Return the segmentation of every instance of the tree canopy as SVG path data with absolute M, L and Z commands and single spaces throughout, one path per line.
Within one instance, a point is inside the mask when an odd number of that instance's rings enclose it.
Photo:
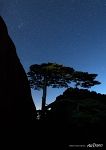
M 75 82 L 75 87 L 80 87 L 78 86 L 85 88 L 89 88 L 95 85 L 101 84 L 100 83 L 100 82 L 95 80 L 95 79 L 97 76 L 97 74 L 90 74 L 87 72 L 75 71 L 73 75 L 73 80 L 71 81 Z
M 100 82 L 95 80 L 95 79 L 97 76 L 97 74 L 90 74 L 87 72 L 76 71 L 71 67 L 66 67 L 62 65 L 56 63 L 52 63 L 48 62 L 50 63 L 35 64 L 30 66 L 29 71 L 27 74 L 28 76 L 30 85 L 32 89 L 39 90 L 43 89 L 42 104 L 42 111 L 45 107 L 46 102 L 47 88 L 47 87 L 58 88 L 66 88 L 71 87 L 71 84 L 72 82 L 75 83 L 75 87 L 77 88 L 79 87 L 86 88 L 90 88 L 90 87 L 95 85 L 100 84 Z
M 39 90 L 43 89 L 45 78 L 46 80 L 46 86 L 54 88 L 70 87 L 70 86 L 72 82 L 75 83 L 75 87 L 77 87 L 90 88 L 90 87 L 95 85 L 100 84 L 100 82 L 95 80 L 95 79 L 97 76 L 97 74 L 90 74 L 87 72 L 76 71 L 72 68 L 70 67 L 66 67 L 62 65 L 54 63 L 44 63 L 39 65 L 37 64 L 31 65 L 28 74 L 27 72 L 31 88 L 36 89 L 34 90 Z
M 30 72 L 29 70 L 28 75 L 30 83 L 31 88 L 34 88 L 35 90 L 39 90 L 43 88 L 45 79 L 46 79 L 46 86 L 51 86 L 52 88 L 67 87 L 69 86 L 67 85 L 71 83 L 71 82 L 70 78 L 71 79 L 74 72 L 74 69 L 69 67 L 65 67 L 65 66 L 54 63 L 44 63 L 39 65 L 37 64 L 31 65 L 30 68 Z

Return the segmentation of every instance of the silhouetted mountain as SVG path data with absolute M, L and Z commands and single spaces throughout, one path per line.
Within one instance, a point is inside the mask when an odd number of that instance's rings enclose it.
M 106 114 L 106 95 L 99 94 L 95 92 L 91 92 L 87 90 L 83 89 L 79 89 L 69 88 L 63 94 L 63 95 L 58 96 L 54 102 L 47 106 L 47 108 L 51 108 L 50 112 L 51 114 L 53 113 L 57 115 L 52 115 L 57 118 L 58 118 L 58 120 L 64 121 L 66 120 L 72 124 L 73 124 L 77 126 L 85 126 L 86 122 L 88 126 L 88 123 L 93 125 L 93 124 L 102 122 L 102 118 L 104 122 Z M 78 122 L 75 122 L 79 120 L 79 124 L 76 123 Z M 81 121 L 82 119 L 82 123 Z M 103 126 L 104 124 L 103 122 Z
M 47 106 L 47 119 L 55 124 L 55 123 L 61 126 L 62 130 L 63 133 L 67 133 L 65 135 L 64 141 L 67 139 L 68 142 L 71 143 L 81 144 L 81 142 L 84 143 L 88 143 L 93 141 L 96 142 L 101 142 L 103 143 L 105 139 L 105 135 L 106 117 L 106 95 L 99 94 L 95 92 L 91 92 L 87 90 L 83 89 L 79 89 L 69 88 L 63 94 L 63 95 L 58 96 L 54 102 Z
M 1 55 L 0 62 L 0 124 L 2 124 L 6 126 L 7 127 L 9 127 L 9 124 L 12 128 L 16 125 L 21 126 L 24 124 L 28 125 L 27 124 L 29 121 L 31 124 L 32 119 L 36 113 L 36 109 L 33 102 L 29 85 L 27 77 L 22 65 L 16 53 L 16 49 L 14 44 L 8 34 L 7 28 L 5 23 L 1 17 L 0 18 L 0 57 Z

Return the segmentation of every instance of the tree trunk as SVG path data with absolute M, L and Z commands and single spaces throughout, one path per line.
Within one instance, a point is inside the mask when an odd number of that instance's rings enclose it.
M 42 115 L 41 116 L 43 120 L 45 116 L 45 107 L 46 103 L 47 89 L 47 83 L 45 75 L 44 77 L 44 81 L 43 90 L 42 103 L 42 110 L 41 108 L 42 112 Z

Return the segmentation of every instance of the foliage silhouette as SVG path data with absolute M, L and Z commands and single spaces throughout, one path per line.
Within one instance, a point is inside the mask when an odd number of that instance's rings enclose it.
M 73 78 L 73 82 L 75 82 L 75 87 L 78 88 L 79 86 L 85 88 L 89 88 L 96 85 L 101 84 L 100 82 L 95 80 L 95 79 L 97 76 L 97 74 L 88 74 L 88 72 L 85 72 L 78 71 L 74 72 Z
M 54 63 L 50 63 L 46 64 L 44 63 L 40 65 L 37 64 L 33 65 L 30 66 L 30 71 L 28 72 L 28 76 L 31 88 L 38 89 L 36 90 L 43 89 L 42 104 L 42 112 L 46 111 L 45 110 L 46 98 L 47 91 L 47 87 L 51 86 L 51 87 L 55 88 L 64 87 L 68 87 L 68 85 L 71 81 L 72 73 L 73 75 L 74 70 L 73 68 L 65 67 L 62 65 L 61 65 Z
M 31 65 L 28 74 L 27 72 L 31 88 L 38 90 L 42 89 L 43 90 L 42 103 L 42 111 L 44 115 L 45 113 L 46 96 L 47 94 L 47 87 L 51 86 L 53 88 L 66 88 L 70 87 L 71 83 L 74 82 L 75 82 L 75 87 L 78 88 L 78 87 L 89 88 L 92 86 L 99 84 L 100 84 L 100 82 L 95 80 L 97 74 L 90 74 L 87 72 L 76 71 L 72 68 L 70 67 L 66 67 L 62 65 L 54 63 L 44 63 L 39 65 L 37 64 Z

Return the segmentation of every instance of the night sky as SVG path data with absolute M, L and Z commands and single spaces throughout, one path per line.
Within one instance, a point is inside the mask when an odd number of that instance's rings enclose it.
M 0 0 L 0 14 L 5 20 L 8 27 L 9 33 L 16 46 L 18 55 L 27 73 L 30 64 L 36 64 L 50 62 L 54 62 L 68 66 L 72 67 L 77 70 L 82 71 L 86 71 L 90 73 L 97 73 L 98 75 L 97 79 L 103 84 L 93 87 L 95 88 L 90 89 L 96 91 L 99 93 L 106 93 L 106 0 Z M 60 94 L 64 90 L 58 89 L 49 89 L 48 95 L 48 99 L 47 104 L 54 100 L 56 96 Z M 41 92 L 36 91 L 32 91 L 33 98 L 38 109 L 41 103 L 40 98 Z

